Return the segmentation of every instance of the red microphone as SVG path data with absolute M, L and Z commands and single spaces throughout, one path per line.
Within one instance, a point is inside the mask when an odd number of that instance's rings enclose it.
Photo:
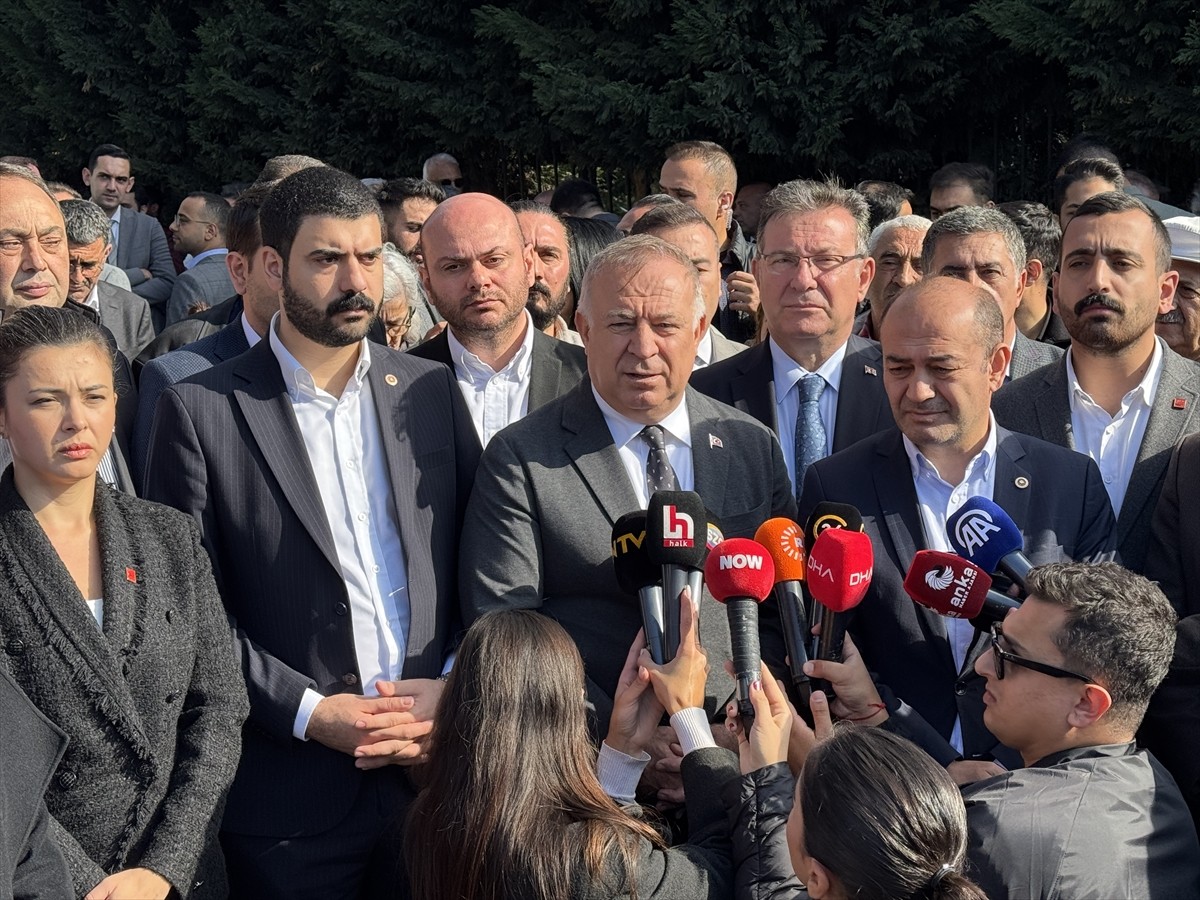
M 944 617 L 969 619 L 977 628 L 986 629 L 992 622 L 1001 621 L 1009 611 L 1020 606 L 1020 602 L 990 589 L 992 579 L 984 570 L 956 554 L 930 550 L 917 551 L 904 582 L 904 591 L 917 603 Z
M 821 631 L 818 642 L 816 655 L 818 659 L 840 662 L 847 624 L 847 612 L 857 606 L 865 596 L 873 576 L 873 547 L 869 536 L 863 532 L 831 527 L 819 533 L 809 552 L 806 575 L 808 588 L 820 608 Z M 827 684 L 820 688 L 828 691 Z
M 705 563 L 705 582 L 714 598 L 725 605 L 728 618 L 739 715 L 747 723 L 755 714 L 750 699 L 750 685 L 761 678 L 761 656 L 758 627 L 758 605 L 770 594 L 775 578 L 774 564 L 766 549 L 755 541 L 743 538 L 733 538 L 722 542 L 712 549 Z

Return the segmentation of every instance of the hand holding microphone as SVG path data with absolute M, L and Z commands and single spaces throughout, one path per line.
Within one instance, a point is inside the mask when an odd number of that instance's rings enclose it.
M 1022 596 L 1027 595 L 1026 578 L 1033 565 L 1023 553 L 1024 540 L 1019 528 L 1002 508 L 990 500 L 982 497 L 972 497 L 947 522 L 947 536 L 955 552 L 989 574 L 999 572 L 1011 579 L 1020 589 Z
M 771 591 L 775 578 L 773 561 L 763 546 L 754 541 L 742 538 L 733 538 L 720 543 L 711 552 L 705 565 L 705 577 L 713 597 L 725 605 L 728 617 L 739 715 L 748 722 L 754 715 L 750 686 L 761 679 L 761 665 L 758 626 L 758 606 Z

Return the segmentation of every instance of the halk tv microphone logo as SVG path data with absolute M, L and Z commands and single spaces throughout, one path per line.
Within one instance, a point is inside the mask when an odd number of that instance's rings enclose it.
M 691 516 L 678 510 L 676 506 L 666 505 L 663 509 L 663 546 L 690 548 L 695 545 L 695 525 Z
M 989 533 L 997 533 L 1002 530 L 994 523 L 990 514 L 984 510 L 973 510 L 958 521 L 955 526 L 955 537 L 963 551 L 969 556 L 973 556 L 975 551 L 983 547 L 987 542 Z

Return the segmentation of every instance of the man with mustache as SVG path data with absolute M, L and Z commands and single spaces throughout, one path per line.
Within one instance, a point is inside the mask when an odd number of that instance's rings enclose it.
M 532 201 L 519 201 L 509 205 L 516 215 L 525 242 L 530 245 L 533 253 L 533 280 L 529 290 L 526 306 L 536 328 L 555 338 L 582 347 L 582 341 L 578 333 L 569 328 L 563 316 L 569 305 L 573 309 L 570 275 L 570 234 L 562 217 L 547 207 Z
M 1154 331 L 1157 316 L 1170 312 L 1179 274 L 1171 269 L 1171 242 L 1163 223 L 1140 199 L 1120 192 L 1105 192 L 1083 202 L 1064 230 L 1059 265 L 1053 284 L 1056 309 L 1072 339 L 1064 358 L 1010 384 L 997 394 L 992 409 L 1002 425 L 1085 453 L 1098 463 L 1118 521 L 1118 548 L 1123 565 L 1141 573 L 1150 541 L 1151 520 L 1173 446 L 1185 435 L 1200 430 L 1200 367 L 1170 350 Z
M 449 326 L 408 353 L 450 366 L 470 414 L 481 447 L 485 447 L 497 432 L 577 385 L 587 367 L 583 349 L 553 338 L 538 329 L 527 307 L 535 272 L 544 272 L 544 264 L 535 255 L 534 244 L 525 239 L 515 213 L 499 200 L 483 193 L 468 193 L 448 198 L 427 218 L 422 231 L 422 277 L 429 296 Z
M 404 768 L 425 757 L 455 621 L 456 574 L 461 516 L 477 465 L 478 445 L 459 392 L 445 368 L 366 340 L 383 296 L 383 214 L 373 193 L 350 174 L 322 166 L 297 172 L 275 185 L 259 212 L 262 246 L 255 255 L 270 288 L 281 296 L 282 306 L 255 347 L 164 391 L 157 406 L 145 473 L 145 494 L 194 515 L 210 556 L 252 698 L 240 766 L 228 799 L 221 831 L 232 896 L 262 898 L 395 896 L 396 823 L 414 794 Z
M 1010 353 L 1003 312 L 990 291 L 959 278 L 928 276 L 899 294 L 885 312 L 881 325 L 883 380 L 896 425 L 811 465 L 806 474 L 798 510 L 802 523 L 823 500 L 850 503 L 860 511 L 875 550 L 872 582 L 865 598 L 853 612 L 849 627 L 865 665 L 912 708 L 902 710 L 889 698 L 889 713 L 933 727 L 921 743 L 962 784 L 995 774 L 1020 760 L 983 725 L 983 681 L 972 669 L 973 661 L 987 645 L 967 620 L 943 618 L 914 603 L 903 590 L 903 580 L 918 549 L 951 550 L 946 521 L 972 497 L 990 498 L 1007 512 L 1023 534 L 1025 555 L 1036 564 L 1108 555 L 1114 547 L 1114 518 L 1096 463 L 1067 450 L 999 427 L 988 410 L 994 391 L 1002 384 Z

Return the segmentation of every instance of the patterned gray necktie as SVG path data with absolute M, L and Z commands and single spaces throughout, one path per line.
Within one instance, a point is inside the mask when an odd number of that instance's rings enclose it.
M 662 428 L 658 425 L 647 425 L 639 434 L 649 447 L 646 469 L 646 477 L 648 489 L 651 495 L 657 491 L 678 491 L 678 481 L 667 455 Z
M 796 420 L 795 439 L 795 496 L 799 499 L 806 471 L 811 464 L 825 456 L 827 436 L 821 418 L 819 408 L 819 400 L 826 386 L 825 379 L 818 374 L 807 374 L 796 384 L 799 397 L 799 406 Z

